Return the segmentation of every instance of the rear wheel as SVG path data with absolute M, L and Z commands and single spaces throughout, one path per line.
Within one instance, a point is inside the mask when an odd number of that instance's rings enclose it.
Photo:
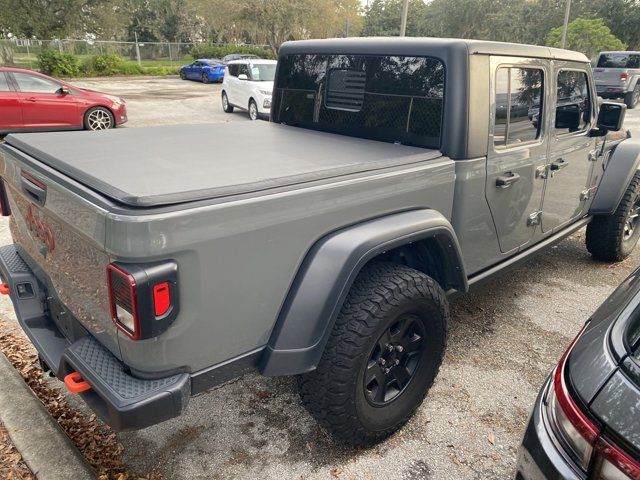
M 224 112 L 229 113 L 233 113 L 234 109 L 234 107 L 229 103 L 228 98 L 226 92 L 222 91 L 222 104 Z
M 640 85 L 636 85 L 636 86 L 632 92 L 627 92 L 624 97 L 624 102 L 629 110 L 635 108 L 640 100 Z
M 444 292 L 433 279 L 416 270 L 394 263 L 377 263 L 366 266 L 358 276 L 345 301 L 316 370 L 299 377 L 298 384 L 303 403 L 315 419 L 337 439 L 351 445 L 367 445 L 380 441 L 393 433 L 407 421 L 421 403 L 438 372 L 445 349 L 449 316 L 448 304 Z
M 208 75 L 205 73 L 203 73 L 202 76 L 202 82 L 206 84 L 208 84 L 210 81 Z
M 255 101 L 256 100 L 251 99 L 249 102 L 248 109 L 250 119 L 253 121 L 257 120 L 259 118 L 259 114 L 257 105 Z
M 84 129 L 96 131 L 100 130 L 106 130 L 115 127 L 115 120 L 113 114 L 107 109 L 103 107 L 93 107 L 86 112 L 84 119 Z
M 625 192 L 616 211 L 610 215 L 595 216 L 587 227 L 586 238 L 587 249 L 595 258 L 606 261 L 620 261 L 629 256 L 635 247 L 640 236 L 640 172 L 636 172 Z

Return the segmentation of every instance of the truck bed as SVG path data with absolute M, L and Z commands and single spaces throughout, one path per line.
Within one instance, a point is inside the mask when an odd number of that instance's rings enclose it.
M 424 161 L 442 155 L 439 151 L 361 139 L 261 122 L 236 122 L 224 124 L 189 125 L 120 129 L 98 132 L 68 132 L 17 134 L 7 136 L 6 143 L 13 147 L 112 200 L 131 207 L 154 207 L 241 194 L 249 194 L 275 188 Z

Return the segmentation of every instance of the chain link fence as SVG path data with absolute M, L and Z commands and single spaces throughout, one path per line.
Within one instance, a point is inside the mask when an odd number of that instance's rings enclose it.
M 88 40 L 39 40 L 11 38 L 13 39 L 0 39 L 0 65 L 14 65 L 19 67 L 35 69 L 38 54 L 44 49 L 56 49 L 62 52 L 76 55 L 80 58 L 111 53 L 132 61 L 137 61 L 142 66 L 158 66 L 177 67 L 193 60 L 189 53 L 196 43 L 142 42 L 131 42 Z M 213 44 L 223 46 L 223 44 Z

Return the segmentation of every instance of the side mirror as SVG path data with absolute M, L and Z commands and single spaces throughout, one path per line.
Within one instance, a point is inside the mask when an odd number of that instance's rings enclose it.
M 241 80 L 246 80 L 244 81 L 248 80 L 248 76 L 245 74 L 240 74 L 239 76 L 238 74 L 238 79 Z
M 605 131 L 621 131 L 627 108 L 625 104 L 605 101 L 601 103 L 598 114 L 597 123 L 597 129 Z
M 61 86 L 59 90 L 59 93 L 62 95 L 67 95 L 71 94 L 71 92 L 69 88 L 65 86 Z

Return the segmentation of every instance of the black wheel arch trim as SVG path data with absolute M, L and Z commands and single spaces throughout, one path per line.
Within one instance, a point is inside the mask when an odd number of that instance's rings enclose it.
M 621 142 L 610 154 L 601 180 L 596 193 L 590 207 L 589 213 L 596 215 L 609 215 L 615 212 L 632 178 L 640 166 L 640 140 L 636 139 L 628 139 Z
M 362 267 L 375 257 L 393 249 L 426 239 L 434 239 L 446 257 L 446 285 L 442 285 L 443 289 L 468 290 L 468 283 L 457 237 L 449 221 L 439 212 L 429 209 L 419 209 L 389 215 L 341 229 L 318 240 L 308 252 L 297 273 L 286 297 L 258 367 L 259 372 L 266 376 L 300 374 L 314 369 L 318 364 L 333 326 L 346 296 Z

